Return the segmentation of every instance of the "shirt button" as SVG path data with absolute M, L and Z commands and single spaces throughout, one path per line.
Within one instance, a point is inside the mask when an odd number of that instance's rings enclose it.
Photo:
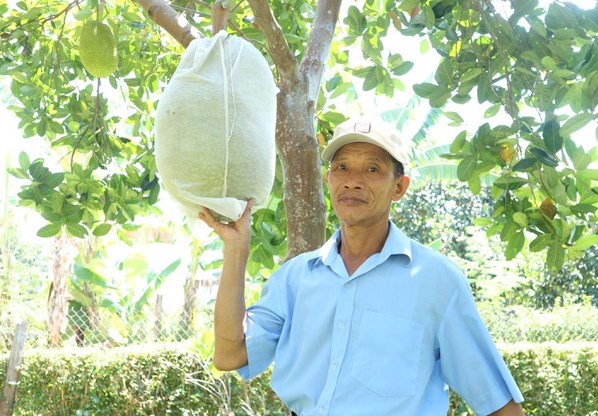
M 349 288 L 351 286 L 351 282 L 348 282 L 343 285 L 347 288 Z
M 321 414 L 325 414 L 326 412 L 326 408 L 322 407 L 319 408 L 319 413 Z
M 343 329 L 345 327 L 345 323 L 344 321 L 340 321 L 339 324 L 339 328 Z

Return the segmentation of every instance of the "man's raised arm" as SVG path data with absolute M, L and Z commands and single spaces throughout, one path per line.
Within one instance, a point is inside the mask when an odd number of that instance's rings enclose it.
M 216 299 L 214 324 L 215 330 L 215 343 L 214 364 L 217 369 L 224 371 L 231 371 L 245 366 L 248 362 L 243 325 L 246 313 L 246 306 L 244 296 L 246 266 L 249 254 L 251 235 L 251 209 L 254 201 L 250 199 L 243 214 L 237 222 L 225 224 L 218 222 L 208 209 L 202 207 L 199 216 L 208 226 L 212 227 L 222 240 L 224 245 L 223 256 L 223 267 Z

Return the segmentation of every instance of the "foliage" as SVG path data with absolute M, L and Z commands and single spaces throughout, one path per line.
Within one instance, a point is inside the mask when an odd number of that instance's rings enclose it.
M 21 303 L 26 302 L 43 289 L 43 277 L 48 271 L 48 265 L 39 261 L 44 253 L 42 245 L 32 241 L 25 241 L 21 236 L 18 225 L 20 221 L 27 221 L 27 216 L 10 212 L 0 220 L 0 256 L 2 260 L 0 264 L 0 315 L 8 302 Z M 18 281 L 21 285 L 13 285 L 9 283 Z
M 60 157 L 60 166 L 41 160 L 30 161 L 26 154 L 21 154 L 19 167 L 12 168 L 11 174 L 28 181 L 19 194 L 21 205 L 35 207 L 49 223 L 38 232 L 43 237 L 57 235 L 63 226 L 70 235 L 83 238 L 90 230 L 97 236 L 105 235 L 113 224 L 130 225 L 138 213 L 143 213 L 157 200 L 159 189 L 152 144 L 153 113 L 157 93 L 178 62 L 180 49 L 165 46 L 158 30 L 130 3 L 119 2 L 107 8 L 104 16 L 116 37 L 120 63 L 117 74 L 106 79 L 95 79 L 84 70 L 77 53 L 79 36 L 83 23 L 90 20 L 98 1 L 89 3 L 53 1 L 44 2 L 20 1 L 11 9 L 6 3 L 0 7 L 4 48 L 0 64 L 0 73 L 12 76 L 11 93 L 20 101 L 12 109 L 19 118 L 24 138 L 38 135 L 47 139 Z
M 588 223 L 595 219 L 596 205 L 596 147 L 587 153 L 573 138 L 576 131 L 595 122 L 598 51 L 594 39 L 598 26 L 597 9 L 584 11 L 569 3 L 553 3 L 544 11 L 535 0 L 515 2 L 512 10 L 496 9 L 490 1 L 415 1 L 386 2 L 367 0 L 362 8 L 350 4 L 330 50 L 330 77 L 325 80 L 316 105 L 320 144 L 327 139 L 336 124 L 346 118 L 333 102 L 339 96 L 350 102 L 358 89 L 390 96 L 406 87 L 399 78 L 413 67 L 396 48 L 398 34 L 425 38 L 442 57 L 433 81 L 416 85 L 413 90 L 437 108 L 449 102 L 465 103 L 475 95 L 480 105 L 488 105 L 487 117 L 498 114 L 501 107 L 512 119 L 511 125 L 482 124 L 473 135 L 465 131 L 457 136 L 449 150 L 458 163 L 457 175 L 477 194 L 484 176 L 490 172 L 498 176 L 493 188 L 494 209 L 482 223 L 505 242 L 506 258 L 514 258 L 529 240 L 532 251 L 546 251 L 549 268 L 558 270 L 568 257 L 577 257 L 598 240 Z M 159 197 L 159 183 L 153 156 L 152 125 L 158 95 L 175 68 L 182 49 L 158 31 L 136 4 L 122 0 L 73 2 L 23 0 L 12 6 L 1 5 L 3 44 L 0 73 L 12 77 L 11 92 L 21 103 L 12 106 L 26 138 L 37 134 L 47 139 L 62 158 L 60 167 L 24 156 L 11 173 L 27 181 L 19 196 L 22 204 L 36 208 L 48 222 L 39 235 L 52 236 L 64 228 L 71 235 L 80 237 L 90 232 L 101 237 L 113 226 L 126 227 L 135 222 L 136 215 L 146 213 Z M 115 75 L 98 80 L 85 71 L 76 52 L 82 24 L 98 18 L 111 27 L 117 43 L 119 65 Z M 302 60 L 314 21 L 316 2 L 299 0 L 292 2 L 269 2 L 272 11 L 295 60 Z M 228 27 L 261 48 L 269 61 L 275 58 L 248 5 L 242 2 L 233 9 Z M 206 35 L 209 23 L 208 4 L 174 1 L 171 6 L 184 13 L 193 26 Z M 280 255 L 279 230 L 259 230 L 264 232 L 251 257 L 272 264 L 271 254 Z M 261 219 L 262 223 L 280 219 L 282 198 L 276 197 Z M 456 112 L 444 112 L 458 126 L 464 119 Z M 278 82 L 284 82 L 279 66 L 272 64 Z M 539 207 L 547 200 L 548 211 Z
M 22 366 L 17 407 L 15 413 L 21 415 L 88 415 L 92 414 L 103 415 L 120 414 L 124 415 L 151 414 L 180 414 L 179 409 L 189 409 L 187 414 L 193 414 L 189 411 L 202 405 L 206 414 L 214 414 L 209 401 L 202 404 L 201 393 L 185 382 L 186 375 L 197 370 L 196 364 L 191 354 L 182 350 L 183 349 L 172 347 L 153 348 L 149 351 L 138 350 L 134 352 L 116 349 L 107 351 L 77 349 L 66 351 L 61 354 L 53 351 L 41 351 L 27 355 Z
M 25 416 L 107 415 L 113 414 L 128 415 L 163 414 L 190 415 L 216 415 L 221 410 L 228 410 L 236 414 L 253 414 L 284 415 L 287 411 L 268 386 L 269 373 L 265 373 L 246 384 L 233 374 L 212 373 L 208 362 L 204 362 L 180 344 L 154 348 L 150 351 L 136 349 L 45 351 L 29 351 L 24 359 L 15 415 Z M 598 351 L 594 345 L 580 343 L 554 344 L 531 344 L 521 343 L 500 348 L 526 400 L 523 404 L 526 414 L 544 416 L 565 414 L 575 416 L 587 415 L 596 410 L 598 399 L 595 387 L 598 382 Z M 451 394 L 450 415 L 462 414 L 467 408 L 459 398 Z M 4 377 L 5 366 L 0 364 L 0 380 Z
M 515 263 L 517 273 L 527 278 L 513 287 L 512 292 L 506 295 L 512 304 L 528 305 L 537 308 L 549 308 L 566 305 L 567 300 L 577 303 L 583 302 L 583 298 L 590 298 L 593 305 L 598 305 L 598 256 L 598 246 L 592 246 L 585 251 L 582 256 L 572 261 L 567 261 L 561 270 L 551 271 L 537 265 L 542 265 L 542 259 L 538 253 L 523 253 L 522 260 Z
M 514 258 L 531 238 L 530 250 L 539 251 L 546 249 L 546 263 L 551 270 L 558 270 L 563 266 L 566 256 L 577 257 L 598 241 L 598 236 L 588 223 L 595 220 L 598 201 L 596 183 L 598 172 L 590 163 L 598 158 L 598 146 L 587 152 L 572 139 L 572 134 L 586 125 L 595 125 L 598 100 L 598 48 L 595 39 L 598 29 L 598 8 L 583 10 L 571 3 L 551 2 L 547 9 L 539 8 L 537 0 L 510 2 L 511 9 L 485 1 L 458 1 L 444 0 L 421 4 L 421 12 L 407 22 L 402 32 L 407 35 L 427 36 L 438 53 L 443 57 L 436 71 L 434 81 L 415 85 L 414 93 L 429 99 L 431 107 L 439 107 L 450 101 L 459 104 L 468 103 L 475 93 L 479 105 L 488 105 L 486 115 L 489 119 L 502 109 L 511 119 L 511 125 L 483 123 L 470 138 L 465 130 L 457 136 L 450 147 L 450 157 L 459 160 L 457 171 L 459 179 L 466 182 L 475 194 L 481 191 L 481 176 L 491 172 L 499 174 L 493 185 L 494 210 L 483 224 L 490 226 L 488 234 L 498 234 L 506 244 L 505 255 L 508 260 Z M 407 11 L 417 2 L 403 0 L 399 6 Z M 455 125 L 464 121 L 457 113 L 450 113 Z
M 406 234 L 426 245 L 435 246 L 455 262 L 469 278 L 477 300 L 495 300 L 507 305 L 525 305 L 542 309 L 572 303 L 581 303 L 589 296 L 592 303 L 597 304 L 596 288 L 598 284 L 598 271 L 596 261 L 596 247 L 591 247 L 578 258 L 566 260 L 562 270 L 552 271 L 547 268 L 541 254 L 524 249 L 518 258 L 506 262 L 502 254 L 505 244 L 496 236 L 485 235 L 475 224 L 479 219 L 487 216 L 490 209 L 491 190 L 484 186 L 478 195 L 473 195 L 465 184 L 453 183 L 445 181 L 435 182 L 424 181 L 415 185 L 401 201 L 393 206 L 392 219 Z

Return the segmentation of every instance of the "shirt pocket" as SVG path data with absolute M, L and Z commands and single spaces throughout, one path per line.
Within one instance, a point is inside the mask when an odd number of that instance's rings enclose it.
M 396 317 L 388 314 L 370 311 L 364 311 L 359 328 L 351 375 L 354 379 L 380 396 L 391 397 L 399 397 L 412 396 L 416 394 L 423 335 L 423 326 L 416 322 Z

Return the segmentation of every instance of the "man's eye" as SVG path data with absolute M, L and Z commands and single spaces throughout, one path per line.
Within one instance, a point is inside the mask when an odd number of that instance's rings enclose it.
M 346 168 L 347 168 L 345 164 L 340 164 L 338 165 L 337 166 L 337 170 L 346 170 Z
M 369 167 L 368 170 L 368 172 L 370 172 L 374 173 L 379 171 L 380 170 L 376 167 Z

